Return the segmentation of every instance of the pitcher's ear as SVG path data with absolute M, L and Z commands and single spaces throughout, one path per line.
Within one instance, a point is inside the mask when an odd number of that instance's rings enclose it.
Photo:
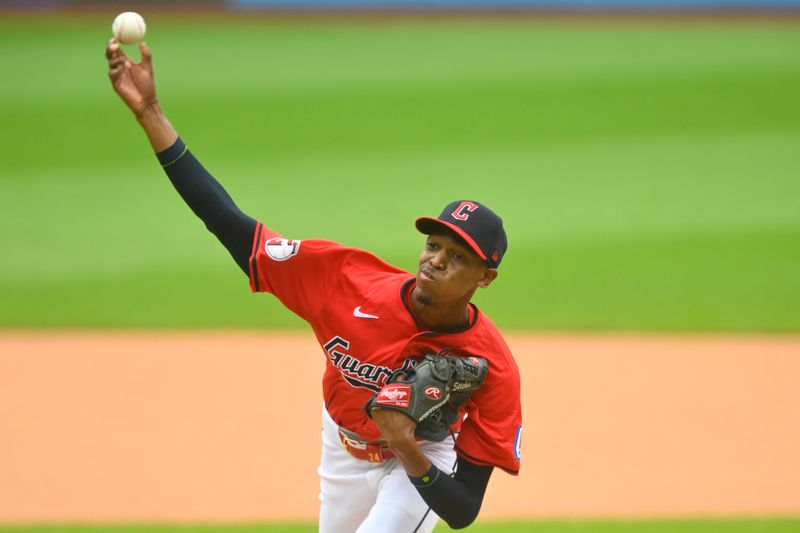
M 495 268 L 487 268 L 485 272 L 483 277 L 477 283 L 480 288 L 487 288 L 498 276 L 498 270 Z

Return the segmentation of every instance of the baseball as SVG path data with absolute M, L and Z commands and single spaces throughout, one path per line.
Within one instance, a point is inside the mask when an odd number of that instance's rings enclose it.
M 146 25 L 142 16 L 134 12 L 123 12 L 116 17 L 112 24 L 112 32 L 114 36 L 120 43 L 128 45 L 137 43 L 144 37 L 146 30 Z

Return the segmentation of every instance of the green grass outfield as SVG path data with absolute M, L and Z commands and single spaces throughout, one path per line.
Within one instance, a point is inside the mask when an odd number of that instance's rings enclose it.
M 796 533 L 800 528 L 800 519 L 783 518 L 785 519 L 679 520 L 645 521 L 564 521 L 542 522 L 490 522 L 471 526 L 468 530 L 477 533 L 679 533 Z M 272 525 L 174 525 L 60 525 L 0 526 L 0 532 L 19 533 L 199 533 L 313 533 L 317 531 L 317 525 L 294 525 L 290 524 Z M 437 532 L 452 531 L 441 523 L 436 529 Z
M 461 197 L 481 199 L 505 216 L 511 246 L 497 283 L 476 300 L 504 328 L 557 330 L 800 331 L 800 21 L 760 20 L 519 20 L 273 21 L 268 17 L 193 17 L 145 12 L 161 100 L 172 121 L 196 153 L 246 211 L 292 238 L 322 237 L 369 249 L 403 268 L 413 269 L 422 241 L 411 222 L 419 214 L 436 214 L 446 202 Z M 0 234 L 0 327 L 237 327 L 262 328 L 302 325 L 268 296 L 251 297 L 244 277 L 169 186 L 132 117 L 111 91 L 102 52 L 115 11 L 104 14 L 24 17 L 17 15 L 0 18 L 0 123 Z

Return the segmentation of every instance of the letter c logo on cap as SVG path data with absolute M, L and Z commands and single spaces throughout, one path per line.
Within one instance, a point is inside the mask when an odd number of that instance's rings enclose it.
M 468 219 L 470 214 L 471 213 L 476 210 L 479 206 L 471 202 L 467 201 L 463 201 L 451 214 L 452 217 L 458 220 L 464 221 Z

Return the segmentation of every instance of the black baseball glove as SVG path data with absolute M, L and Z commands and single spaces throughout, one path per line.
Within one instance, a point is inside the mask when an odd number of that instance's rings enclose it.
M 369 417 L 371 408 L 376 407 L 399 410 L 418 423 L 414 434 L 420 438 L 432 441 L 442 441 L 449 435 L 449 426 L 457 421 L 459 409 L 483 383 L 488 372 L 488 362 L 482 357 L 451 357 L 439 355 L 426 355 L 413 369 L 393 373 L 381 391 L 367 402 L 365 409 Z

